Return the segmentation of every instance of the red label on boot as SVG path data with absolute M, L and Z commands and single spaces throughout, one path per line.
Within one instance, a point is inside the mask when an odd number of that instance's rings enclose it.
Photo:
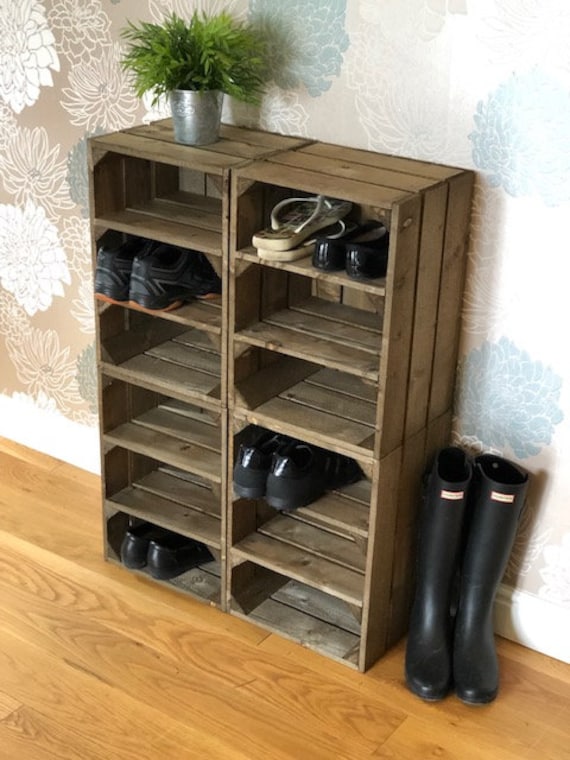
M 464 491 L 457 491 L 441 490 L 440 494 L 440 498 L 447 500 L 460 500 L 464 498 Z
M 506 503 L 511 504 L 515 501 L 515 494 L 506 494 L 494 491 L 491 491 L 491 500 L 502 503 Z

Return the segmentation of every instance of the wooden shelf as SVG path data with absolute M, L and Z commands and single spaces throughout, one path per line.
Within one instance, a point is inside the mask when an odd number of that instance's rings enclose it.
M 107 444 L 120 447 L 144 455 L 198 475 L 213 483 L 221 483 L 221 453 L 208 448 L 194 441 L 190 430 L 187 436 L 183 437 L 176 433 L 172 435 L 163 433 L 136 421 L 121 424 L 120 426 L 103 434 L 103 441 Z
M 169 312 L 163 311 L 154 313 L 144 312 L 152 317 L 190 327 L 197 328 L 201 331 L 220 336 L 222 329 L 222 311 L 220 299 L 211 300 L 195 300 L 184 304 L 177 309 Z M 97 300 L 97 314 L 100 319 L 105 317 L 105 313 L 110 310 L 123 309 L 141 313 L 140 309 L 128 302 L 117 304 L 113 304 Z
M 335 304 L 316 298 L 312 298 L 307 301 L 269 315 L 256 324 L 235 333 L 234 340 L 238 343 L 245 343 L 313 362 L 376 382 L 378 381 L 381 335 L 377 315 L 340 304 Z

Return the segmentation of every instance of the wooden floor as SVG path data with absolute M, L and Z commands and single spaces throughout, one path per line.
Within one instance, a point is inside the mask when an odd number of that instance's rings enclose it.
M 470 708 L 452 696 L 437 704 L 426 704 L 409 693 L 403 684 L 403 647 L 401 643 L 364 676 L 237 619 L 156 585 L 102 560 L 98 478 L 0 438 L 0 760 L 196 760 L 221 758 L 231 760 L 361 760 L 365 758 L 486 760 L 562 760 L 570 757 L 570 667 L 504 640 L 497 641 L 501 664 L 501 692 L 495 704 Z

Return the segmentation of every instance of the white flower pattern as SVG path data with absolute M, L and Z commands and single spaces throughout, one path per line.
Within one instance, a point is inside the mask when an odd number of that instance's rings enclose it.
M 17 301 L 25 310 L 31 316 L 50 307 L 54 296 L 64 296 L 63 284 L 70 284 L 70 275 L 55 225 L 46 218 L 45 210 L 28 200 L 24 208 L 8 205 L 0 205 L 0 283 L 6 290 L 14 295 Z
M 4 0 L 0 5 L 0 78 L 0 98 L 19 114 L 27 106 L 32 105 L 38 100 L 41 86 L 53 86 L 52 71 L 59 71 L 59 59 L 54 46 L 54 37 L 47 24 L 44 5 L 36 0 Z

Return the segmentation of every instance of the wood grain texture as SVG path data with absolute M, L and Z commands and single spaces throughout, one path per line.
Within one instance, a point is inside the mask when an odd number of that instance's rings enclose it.
M 438 704 L 424 704 L 403 686 L 403 641 L 393 648 L 364 675 L 276 635 L 169 590 L 103 559 L 100 525 L 100 483 L 97 477 L 0 439 L 0 760 L 151 760 L 361 760 L 365 758 L 488 760 L 564 760 L 570 757 L 570 667 L 498 638 L 502 686 L 495 704 L 470 709 L 452 696 Z

